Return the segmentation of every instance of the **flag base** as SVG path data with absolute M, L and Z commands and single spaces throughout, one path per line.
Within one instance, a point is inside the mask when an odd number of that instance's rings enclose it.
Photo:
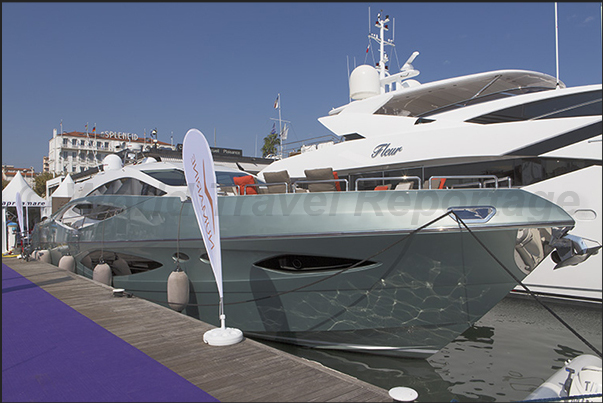
M 232 345 L 241 342 L 243 339 L 243 334 L 241 330 L 234 328 L 216 328 L 208 331 L 204 333 L 203 337 L 203 341 L 208 344 L 214 346 L 223 346 Z

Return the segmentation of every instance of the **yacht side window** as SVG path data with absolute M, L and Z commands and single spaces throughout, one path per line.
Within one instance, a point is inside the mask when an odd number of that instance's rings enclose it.
M 161 196 L 166 194 L 166 192 L 133 178 L 129 178 L 125 179 L 118 179 L 102 185 L 92 191 L 88 196 L 111 195 L 124 195 L 147 196 Z
M 249 174 L 243 171 L 239 172 L 229 172 L 215 171 L 217 184 L 224 185 L 235 185 L 233 178 L 242 176 L 249 175 Z M 262 184 L 265 182 L 260 179 L 253 174 L 254 180 L 255 178 L 256 183 L 260 183 Z
M 122 212 L 125 208 L 110 205 L 106 205 L 84 201 L 74 205 L 57 214 L 56 220 L 66 226 L 76 229 L 85 227 L 114 216 Z
M 144 170 L 143 172 L 148 175 L 157 180 L 169 186 L 187 186 L 186 180 L 183 170 L 174 169 L 172 170 Z
M 602 92 L 599 90 L 589 92 L 562 96 L 515 106 L 490 113 L 474 118 L 467 120 L 468 123 L 491 124 L 542 119 L 575 117 L 586 116 L 594 116 L 601 115 L 602 101 Z

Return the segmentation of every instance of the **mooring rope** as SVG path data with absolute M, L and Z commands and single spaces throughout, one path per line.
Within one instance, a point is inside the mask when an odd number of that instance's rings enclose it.
M 495 261 L 521 286 L 544 308 L 550 313 L 562 324 L 600 357 L 602 357 L 601 352 L 590 343 L 558 315 L 541 301 L 539 297 L 526 286 L 490 251 L 457 214 L 453 212 L 455 216 L 473 237 Z

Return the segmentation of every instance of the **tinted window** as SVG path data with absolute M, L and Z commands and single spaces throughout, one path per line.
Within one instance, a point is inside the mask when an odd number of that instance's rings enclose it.
M 170 186 L 186 186 L 186 179 L 183 171 L 176 169 L 171 170 L 144 170 L 143 172 L 157 180 L 162 182 Z
M 167 193 L 150 185 L 133 178 L 125 178 L 123 179 L 118 179 L 103 185 L 97 188 L 88 195 L 90 196 L 105 195 L 124 195 L 161 196 Z
M 504 109 L 468 120 L 469 123 L 489 124 L 522 121 L 534 119 L 561 118 L 567 117 L 590 116 L 601 115 L 602 107 L 602 98 L 600 90 L 590 92 L 563 96 L 520 105 Z
M 223 185 L 234 185 L 234 181 L 233 178 L 236 177 L 248 176 L 249 174 L 245 172 L 241 171 L 242 172 L 230 172 L 216 171 L 216 179 L 218 184 Z M 254 177 L 257 183 L 264 183 L 258 178 Z

